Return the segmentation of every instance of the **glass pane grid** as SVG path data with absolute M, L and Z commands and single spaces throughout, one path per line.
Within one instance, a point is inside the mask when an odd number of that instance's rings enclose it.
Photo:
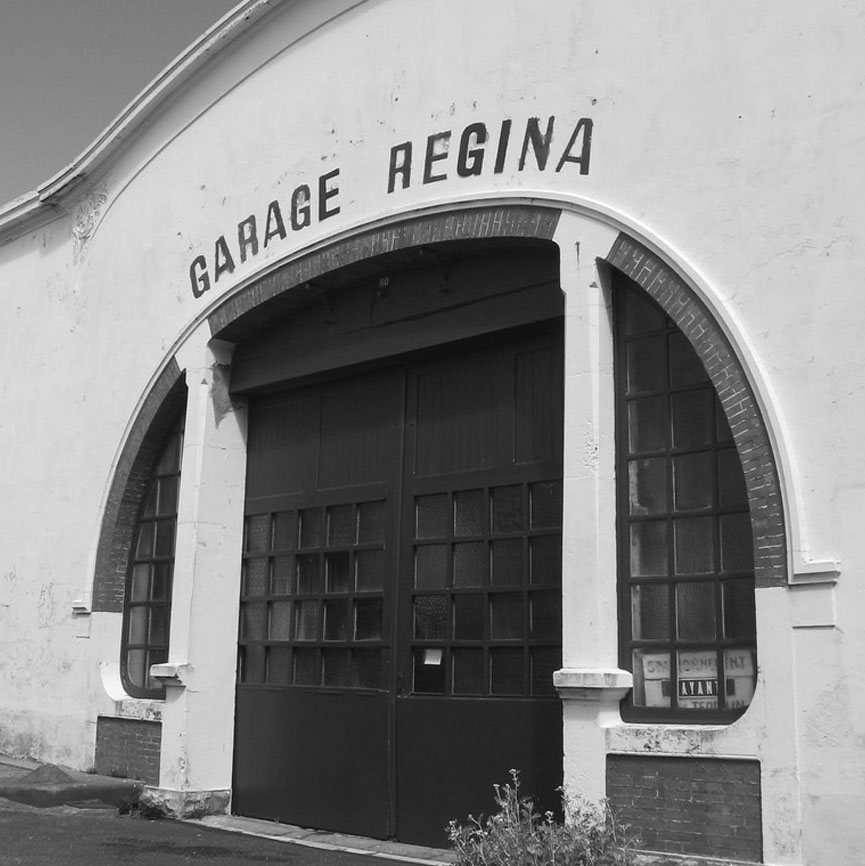
M 242 577 L 239 682 L 279 686 L 333 686 L 343 688 L 382 688 L 388 646 L 385 642 L 383 568 L 385 502 L 379 501 L 333 505 L 247 516 L 245 526 Z
M 561 658 L 561 534 L 562 488 L 560 480 L 490 486 L 419 496 L 415 501 L 415 515 L 413 616 L 410 639 L 413 662 L 412 690 L 419 694 L 520 697 L 536 694 L 552 695 L 552 658 Z
M 634 673 L 633 705 L 644 708 L 716 711 L 748 706 L 757 670 L 750 660 L 755 638 L 751 524 L 742 470 L 722 409 L 701 361 L 682 333 L 652 302 L 629 288 L 618 293 L 620 362 L 623 366 L 619 396 L 627 436 L 621 440 L 620 465 L 626 467 L 621 492 L 628 550 L 623 558 L 628 594 L 622 601 L 627 624 L 626 639 Z

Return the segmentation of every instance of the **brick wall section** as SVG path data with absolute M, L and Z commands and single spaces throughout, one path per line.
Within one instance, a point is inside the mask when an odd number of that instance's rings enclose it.
M 95 767 L 96 772 L 103 775 L 143 780 L 148 785 L 158 785 L 161 744 L 161 722 L 99 716 L 97 720 Z
M 365 260 L 419 247 L 460 240 L 504 238 L 529 238 L 552 241 L 560 216 L 559 209 L 535 206 L 515 205 L 467 209 L 415 218 L 368 231 L 338 242 L 289 263 L 245 288 L 222 303 L 210 314 L 209 320 L 212 336 L 236 343 L 272 320 L 279 305 L 273 303 L 290 290 L 297 289 L 323 275 Z
M 754 539 L 755 581 L 757 587 L 783 586 L 787 584 L 787 545 L 780 482 L 765 423 L 743 368 L 729 342 L 705 306 L 690 287 L 649 250 L 624 234 L 620 234 L 607 257 L 607 261 L 637 283 L 660 305 L 686 336 L 702 360 L 719 396 L 737 446 L 748 490 Z
M 608 755 L 607 760 L 607 795 L 610 806 L 619 819 L 641 837 L 641 849 L 674 854 L 698 855 L 762 863 L 760 767 L 757 761 L 627 755 Z
M 93 589 L 92 610 L 122 612 L 132 538 L 150 477 L 165 436 L 184 405 L 186 391 L 183 373 L 173 358 L 146 398 L 124 445 L 108 494 L 97 550 Z

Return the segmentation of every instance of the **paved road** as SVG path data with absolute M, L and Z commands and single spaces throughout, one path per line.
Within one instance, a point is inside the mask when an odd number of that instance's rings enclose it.
M 222 831 L 191 823 L 168 821 L 151 821 L 135 816 L 119 816 L 116 809 L 61 807 L 39 809 L 0 799 L 0 865 L 8 866 L 128 866 L 179 866 L 192 863 L 219 866 L 254 866 L 262 863 L 298 866 L 396 866 L 405 861 L 384 860 L 354 853 L 327 851 L 230 832 Z

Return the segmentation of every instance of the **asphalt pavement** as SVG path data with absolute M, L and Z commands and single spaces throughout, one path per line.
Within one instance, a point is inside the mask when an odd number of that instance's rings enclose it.
M 440 866 L 453 857 L 449 852 L 335 834 L 233 816 L 213 816 L 195 822 L 144 818 L 135 807 L 141 783 L 84 773 L 0 756 L 0 866 L 175 866 L 192 863 L 231 866 L 266 863 L 300 866 Z

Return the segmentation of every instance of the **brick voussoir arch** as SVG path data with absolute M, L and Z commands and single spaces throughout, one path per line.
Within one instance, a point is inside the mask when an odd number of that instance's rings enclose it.
M 742 464 L 748 492 L 754 541 L 755 582 L 757 587 L 785 586 L 787 582 L 787 556 L 786 531 L 779 473 L 770 443 L 767 427 L 744 369 L 728 339 L 707 308 L 691 288 L 656 255 L 643 245 L 621 232 L 606 258 L 607 262 L 633 280 L 656 302 L 677 325 L 700 357 L 715 387 L 731 429 Z

